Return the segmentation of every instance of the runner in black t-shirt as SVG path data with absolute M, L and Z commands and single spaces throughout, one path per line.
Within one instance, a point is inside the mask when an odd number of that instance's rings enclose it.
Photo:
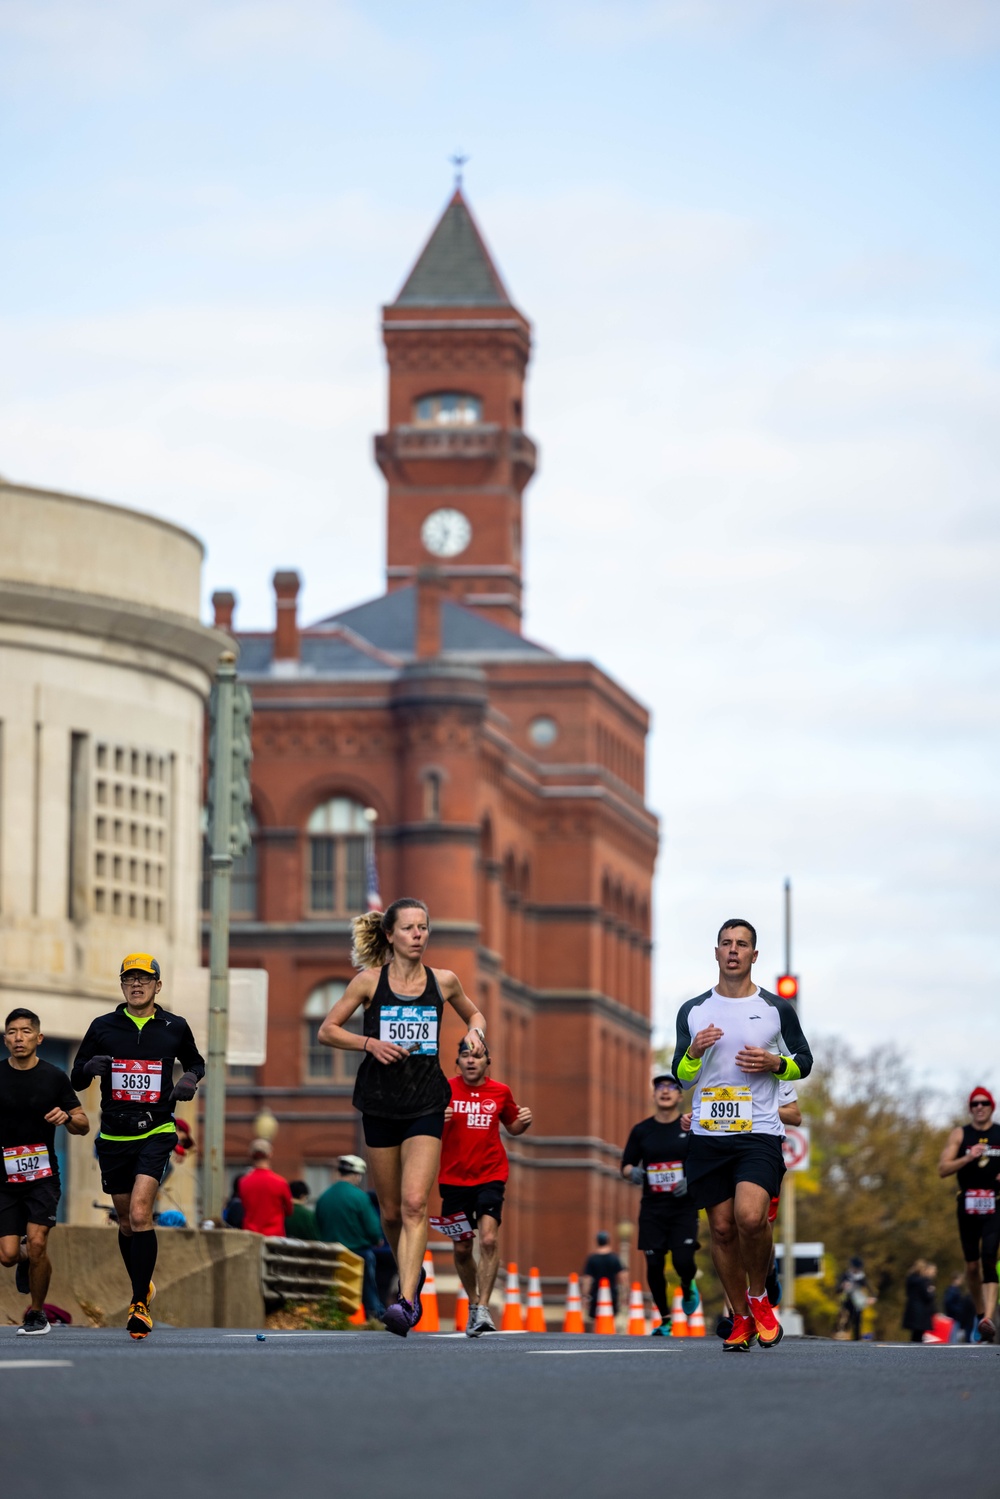
M 619 1257 L 610 1249 L 610 1236 L 602 1230 L 596 1234 L 596 1250 L 588 1256 L 583 1268 L 581 1288 L 583 1297 L 587 1300 L 590 1320 L 596 1320 L 598 1294 L 601 1281 L 608 1280 L 613 1310 L 617 1314 L 619 1302 L 619 1292 L 624 1290 L 625 1272 Z
M 59 1168 L 54 1145 L 56 1128 L 63 1124 L 70 1133 L 86 1135 L 90 1124 L 65 1072 L 36 1055 L 42 1036 L 39 1017 L 27 1008 L 16 1008 L 6 1017 L 4 1039 L 10 1058 L 0 1062 L 0 1147 L 4 1168 L 0 1184 L 0 1264 L 15 1268 L 17 1290 L 32 1297 L 18 1333 L 45 1334 L 50 1328 L 43 1306 L 53 1270 L 47 1254 L 47 1236 L 56 1221 L 60 1190 Z
M 666 1255 L 671 1254 L 675 1271 L 680 1278 L 685 1315 L 692 1315 L 700 1301 L 695 1282 L 698 1221 L 698 1210 L 688 1199 L 683 1166 L 690 1135 L 681 1125 L 682 1087 L 670 1073 L 661 1073 L 653 1078 L 654 1114 L 633 1127 L 621 1159 L 622 1176 L 643 1188 L 639 1220 L 638 1249 L 645 1254 L 648 1287 L 662 1318 L 661 1326 L 654 1330 L 656 1335 L 670 1336 L 671 1323 L 666 1281 Z
M 979 1320 L 973 1334 L 974 1341 L 994 1342 L 997 1334 L 996 1321 L 999 1292 L 997 1262 L 1000 1251 L 1000 1213 L 997 1199 L 1000 1192 L 1000 1126 L 993 1121 L 994 1099 L 986 1087 L 975 1087 L 969 1097 L 970 1125 L 955 1128 L 950 1134 L 939 1164 L 940 1177 L 958 1175 L 957 1214 L 968 1286 Z

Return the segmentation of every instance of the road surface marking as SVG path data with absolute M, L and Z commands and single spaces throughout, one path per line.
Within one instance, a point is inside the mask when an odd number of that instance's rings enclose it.
M 22 1370 L 32 1368 L 44 1368 L 73 1367 L 73 1361 L 58 1359 L 41 1359 L 26 1358 L 17 1360 L 0 1360 L 0 1369 L 15 1369 Z

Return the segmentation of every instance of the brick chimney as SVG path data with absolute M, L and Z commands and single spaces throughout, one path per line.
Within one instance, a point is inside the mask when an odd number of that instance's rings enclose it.
M 212 594 L 211 602 L 213 606 L 215 627 L 232 633 L 234 612 L 237 600 L 235 595 L 231 592 L 225 591 L 217 591 Z
M 300 640 L 297 616 L 297 599 L 300 587 L 300 577 L 296 571 L 278 571 L 274 574 L 273 582 L 276 598 L 276 621 L 274 655 L 274 661 L 298 661 L 300 653 Z
M 415 655 L 420 660 L 438 657 L 442 649 L 442 628 L 441 605 L 448 592 L 447 581 L 440 570 L 430 566 L 418 568 L 416 582 L 417 593 Z

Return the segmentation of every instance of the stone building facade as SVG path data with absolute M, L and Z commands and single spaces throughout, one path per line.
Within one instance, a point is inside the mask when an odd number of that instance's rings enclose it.
M 461 193 L 457 191 L 383 322 L 389 372 L 387 431 L 375 438 L 375 455 L 389 486 L 385 594 L 305 626 L 297 617 L 298 574 L 275 574 L 276 628 L 255 634 L 236 628 L 232 593 L 215 595 L 216 624 L 239 639 L 241 676 L 253 692 L 255 842 L 235 877 L 232 963 L 268 968 L 270 1001 L 267 1063 L 230 1077 L 226 1155 L 240 1162 L 260 1109 L 276 1117 L 275 1166 L 321 1188 L 338 1153 L 360 1148 L 359 1124 L 349 1104 L 356 1056 L 316 1046 L 318 1024 L 350 978 L 350 918 L 366 905 L 366 841 L 372 833 L 383 905 L 405 893 L 425 899 L 432 917 L 431 963 L 454 970 L 488 1018 L 494 1073 L 535 1110 L 533 1130 L 508 1145 L 513 1167 L 504 1228 L 506 1254 L 555 1277 L 578 1267 L 595 1230 L 633 1216 L 634 1200 L 616 1168 L 627 1130 L 649 1102 L 651 885 L 659 828 L 643 797 L 647 710 L 592 662 L 562 658 L 522 635 L 521 507 L 537 454 L 524 426 L 524 382 L 530 351 L 530 325 L 511 301 Z M 450 1071 L 459 1028 L 454 1016 L 444 1029 L 443 1060 Z
M 200 978 L 198 898 L 203 708 L 219 653 L 231 642 L 199 622 L 202 545 L 190 533 L 150 516 L 66 494 L 0 482 L 0 1009 L 4 1015 L 21 1004 L 40 1014 L 45 1039 L 41 1055 L 66 1067 L 91 1019 L 120 1001 L 119 965 L 128 950 L 153 950 L 163 966 L 165 1003 L 186 1014 L 203 1038 L 205 984 Z M 92 1138 L 67 1137 L 62 1131 L 65 1216 L 75 1223 L 101 1221 L 91 1204 L 101 1196 Z M 193 1170 L 177 1170 L 171 1190 L 188 1209 L 195 1201 Z M 83 1101 L 96 1125 L 99 1098 L 95 1084 Z

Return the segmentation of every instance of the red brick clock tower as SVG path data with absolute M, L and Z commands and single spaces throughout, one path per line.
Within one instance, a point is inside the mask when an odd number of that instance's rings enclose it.
M 510 629 L 520 631 L 522 583 L 522 494 L 535 469 L 537 450 L 523 429 L 523 389 L 530 348 L 530 325 L 510 299 L 461 192 L 457 189 L 394 303 L 383 309 L 383 331 L 389 367 L 388 431 L 375 439 L 375 456 L 388 482 L 387 589 L 412 585 L 421 567 L 435 566 L 447 597 Z

